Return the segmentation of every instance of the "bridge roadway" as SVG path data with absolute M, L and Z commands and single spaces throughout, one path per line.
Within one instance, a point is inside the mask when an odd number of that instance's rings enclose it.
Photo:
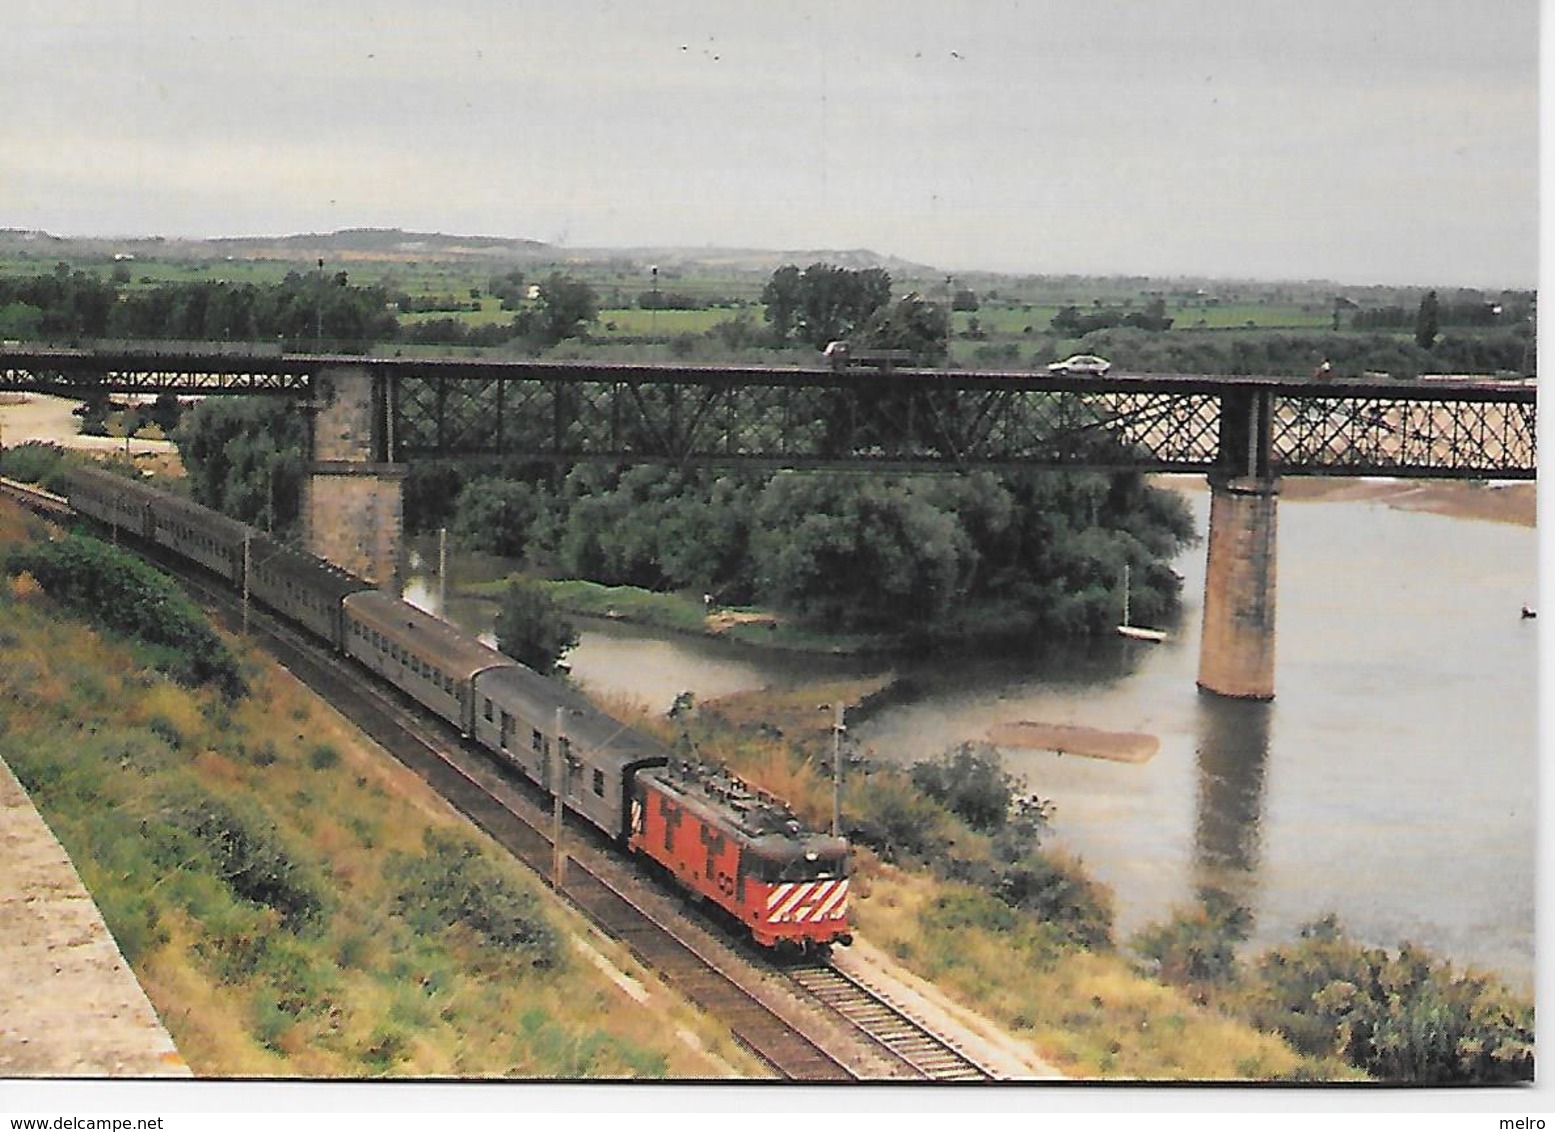
M 283 395 L 312 407 L 328 401 L 340 382 L 366 382 L 374 461 L 391 464 L 424 456 L 505 455 L 523 459 L 940 469 L 979 467 L 1092 467 L 1200 473 L 1533 479 L 1536 472 L 1536 384 L 1487 378 L 1340 379 L 1117 373 L 1098 378 L 1025 371 L 705 366 L 293 354 L 160 352 L 148 349 L 0 349 L 0 389 L 64 394 Z

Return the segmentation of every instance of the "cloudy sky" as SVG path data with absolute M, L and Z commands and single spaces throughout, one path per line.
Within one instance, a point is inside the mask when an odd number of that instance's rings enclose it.
M 951 270 L 1222 275 L 1530 287 L 1538 273 L 1539 0 L 622 0 L 6 0 L 0 225 L 72 235 L 263 235 L 369 226 L 533 238 L 575 247 L 663 245 L 874 249 Z

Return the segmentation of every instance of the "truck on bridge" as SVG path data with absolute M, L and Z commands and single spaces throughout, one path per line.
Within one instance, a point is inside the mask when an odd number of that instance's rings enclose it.
M 831 370 L 838 371 L 857 368 L 871 368 L 888 371 L 899 366 L 910 367 L 918 364 L 919 360 L 914 350 L 875 348 L 856 346 L 848 340 L 834 340 L 827 345 L 822 354 Z

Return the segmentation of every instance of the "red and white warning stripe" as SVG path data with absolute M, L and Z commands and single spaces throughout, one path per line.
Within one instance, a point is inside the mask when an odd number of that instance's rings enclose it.
M 839 919 L 845 917 L 847 909 L 848 879 L 785 883 L 774 886 L 768 894 L 766 905 L 768 923 L 814 923 L 829 919 Z

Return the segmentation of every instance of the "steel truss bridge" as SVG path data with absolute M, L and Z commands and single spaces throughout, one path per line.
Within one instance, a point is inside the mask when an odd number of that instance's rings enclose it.
M 82 398 L 106 394 L 281 395 L 316 404 L 336 374 L 366 375 L 371 379 L 379 460 L 396 463 L 429 457 L 496 456 L 525 460 L 953 470 L 986 467 L 1096 468 L 1233 474 L 1533 479 L 1536 473 L 1536 384 L 1474 377 L 1319 381 L 1251 376 L 1133 375 L 1070 377 L 1029 371 L 816 369 L 279 355 L 127 350 L 0 349 L 0 391 L 36 391 Z

